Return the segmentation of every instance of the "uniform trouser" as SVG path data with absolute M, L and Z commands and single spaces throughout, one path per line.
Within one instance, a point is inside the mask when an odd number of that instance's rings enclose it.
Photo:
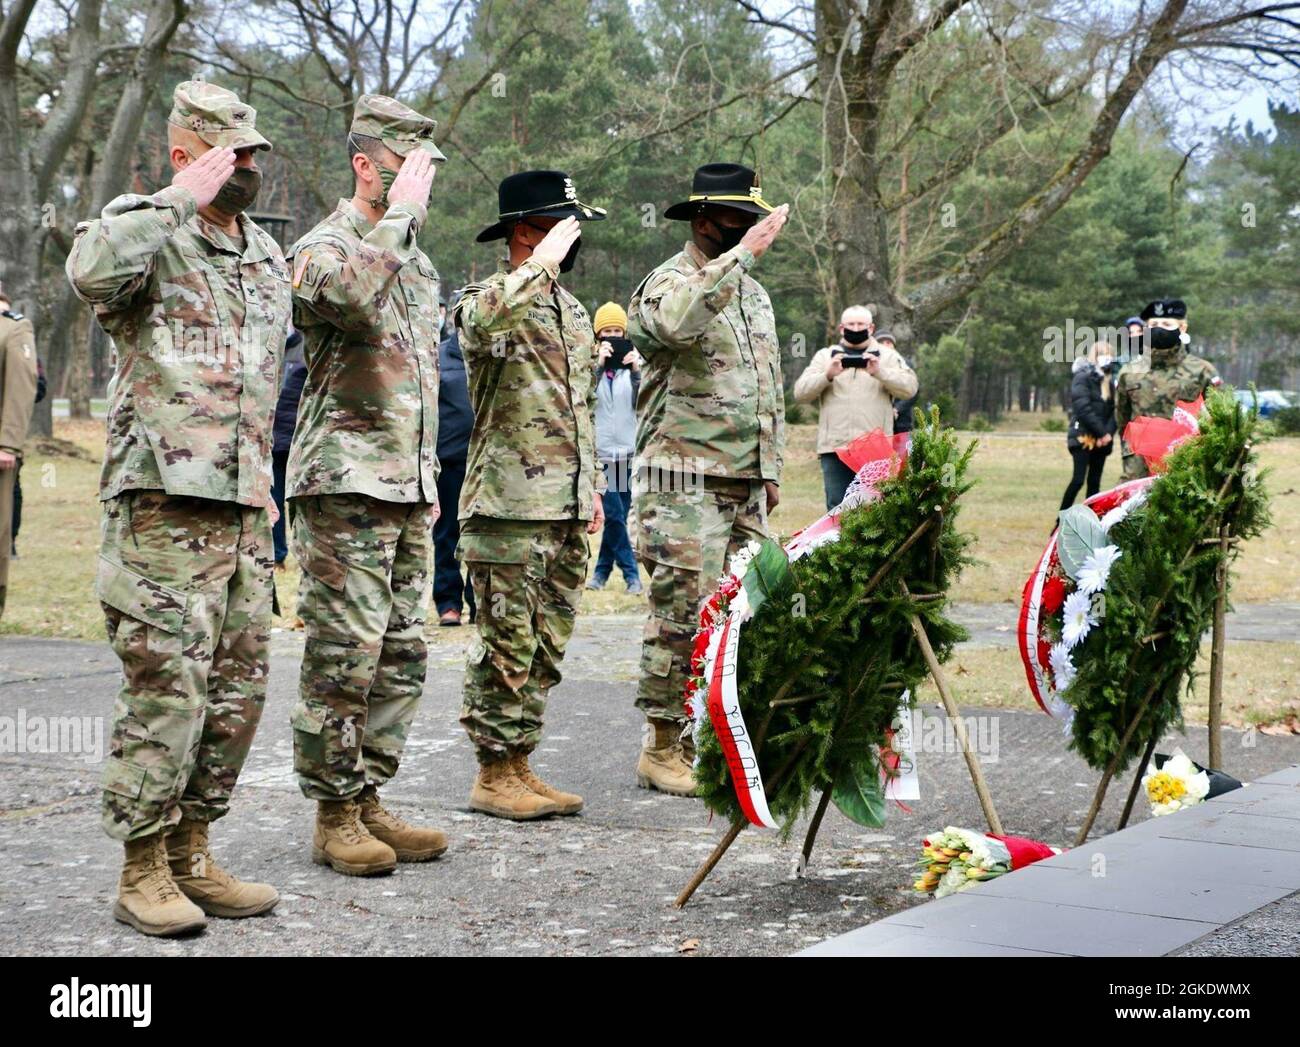
M 123 840 L 151 836 L 185 818 L 209 822 L 224 815 L 262 713 L 268 676 L 272 588 L 271 536 L 267 511 L 221 501 L 168 495 L 159 491 L 131 491 L 104 502 L 96 592 L 105 612 L 109 639 L 122 665 L 124 681 L 115 704 L 110 744 L 104 775 L 103 824 L 109 836 Z
M 4 614 L 11 545 L 13 540 L 12 525 L 14 514 L 14 496 L 17 474 L 17 467 L 0 471 L 0 618 Z
M 643 636 L 641 671 L 636 705 L 649 719 L 684 723 L 686 716 L 683 701 L 701 603 L 713 592 L 730 557 L 749 540 L 762 540 L 767 534 L 766 500 L 763 481 L 707 477 L 684 490 L 648 491 L 643 477 L 638 480 L 636 499 L 639 521 L 638 550 L 643 564 L 650 573 L 649 600 L 650 613 Z
M 1145 459 L 1140 455 L 1125 452 L 1122 457 L 1123 463 L 1121 482 L 1143 478 L 1150 475 Z
M 477 605 L 478 640 L 471 646 L 467 659 L 461 720 L 481 762 L 534 750 L 541 738 L 547 694 L 561 679 L 560 664 L 572 633 L 589 559 L 585 520 L 527 521 L 471 517 L 462 523 L 459 554 L 466 566 Z
M 432 507 L 429 503 L 393 503 L 358 494 L 331 494 L 291 498 L 293 551 L 302 569 L 298 613 L 305 625 L 306 641 L 299 682 L 299 701 L 291 716 L 294 735 L 294 764 L 304 796 L 318 800 L 354 799 L 367 785 L 381 786 L 395 776 L 424 685 L 427 657 L 424 630 L 430 590 Z

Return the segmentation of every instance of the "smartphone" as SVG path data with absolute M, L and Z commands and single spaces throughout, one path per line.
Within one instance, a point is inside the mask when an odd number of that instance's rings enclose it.
M 635 348 L 630 339 L 617 337 L 609 337 L 601 340 L 609 342 L 614 349 L 604 366 L 616 369 L 626 369 L 630 367 L 626 360 L 627 355 Z

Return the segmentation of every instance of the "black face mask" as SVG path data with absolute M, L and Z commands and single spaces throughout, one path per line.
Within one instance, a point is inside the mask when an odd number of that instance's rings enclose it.
M 724 254 L 739 244 L 751 226 L 730 227 L 722 225 L 715 221 L 711 222 L 721 236 L 715 237 L 706 235 L 707 239 L 719 246 L 718 255 Z
M 1153 349 L 1166 350 L 1177 348 L 1181 343 L 1181 332 L 1176 329 L 1169 329 L 1161 327 L 1152 327 L 1147 330 L 1149 343 Z
M 871 332 L 865 329 L 861 330 L 855 330 L 845 329 L 842 333 L 843 340 L 847 343 L 853 345 L 860 345 L 868 341 L 871 336 Z
M 572 270 L 577 256 L 581 247 L 581 237 L 579 236 L 573 243 L 559 265 L 559 272 L 566 273 Z
M 255 168 L 236 168 L 213 199 L 212 206 L 223 214 L 237 215 L 252 207 L 258 195 L 262 182 L 262 172 Z

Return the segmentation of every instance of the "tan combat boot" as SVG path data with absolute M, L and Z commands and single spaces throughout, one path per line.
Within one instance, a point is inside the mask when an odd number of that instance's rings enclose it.
M 313 837 L 312 859 L 315 863 L 329 865 L 334 871 L 348 875 L 366 876 L 390 873 L 396 869 L 397 856 L 392 847 L 371 835 L 363 823 L 359 804 L 352 800 L 337 801 L 319 801 Z
M 517 776 L 508 757 L 501 757 L 480 765 L 479 771 L 471 792 L 469 805 L 472 810 L 514 820 L 529 820 L 545 817 L 556 813 L 559 807 L 555 802 L 529 789 Z
M 259 915 L 270 911 L 278 903 L 279 895 L 275 888 L 267 884 L 240 881 L 217 864 L 209 849 L 207 822 L 183 819 L 165 837 L 168 861 L 174 882 L 184 894 L 208 915 L 220 917 L 237 918 Z
M 436 858 L 446 851 L 448 844 L 447 836 L 437 829 L 416 827 L 410 825 L 386 810 L 381 804 L 376 789 L 368 786 L 358 798 L 362 824 L 371 836 L 390 847 L 394 851 L 398 861 L 419 862 Z
M 676 796 L 695 796 L 696 785 L 693 775 L 691 760 L 687 756 L 681 739 L 682 727 L 670 721 L 649 720 L 654 735 L 646 739 L 636 767 L 637 783 L 641 788 L 652 789 Z
M 203 911 L 184 895 L 173 880 L 167 861 L 162 835 L 155 834 L 125 842 L 125 858 L 119 884 L 119 893 L 113 913 L 115 919 L 130 925 L 143 934 L 167 937 L 185 934 L 205 928 L 206 921 Z
M 563 816 L 575 814 L 582 810 L 585 800 L 579 795 L 559 790 L 551 786 L 538 777 L 529 765 L 528 754 L 520 752 L 511 756 L 509 762 L 516 777 L 527 789 L 555 803 L 557 807 L 556 813 Z

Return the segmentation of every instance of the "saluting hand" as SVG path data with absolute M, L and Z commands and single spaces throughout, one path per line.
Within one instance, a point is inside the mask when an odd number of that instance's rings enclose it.
M 172 185 L 186 189 L 195 197 L 199 209 L 209 206 L 234 171 L 236 154 L 234 149 L 215 146 L 202 154 L 173 176 Z
M 387 194 L 390 205 L 400 203 L 414 203 L 427 208 L 436 168 L 430 155 L 422 149 L 412 149 L 406 157 Z
M 579 221 L 571 216 L 565 218 L 550 229 L 543 240 L 533 249 L 532 258 L 549 270 L 557 270 L 572 245 L 578 238 L 581 232 Z
M 756 259 L 760 258 L 772 244 L 787 221 L 789 210 L 789 204 L 782 204 L 750 228 L 739 242 L 751 251 Z

